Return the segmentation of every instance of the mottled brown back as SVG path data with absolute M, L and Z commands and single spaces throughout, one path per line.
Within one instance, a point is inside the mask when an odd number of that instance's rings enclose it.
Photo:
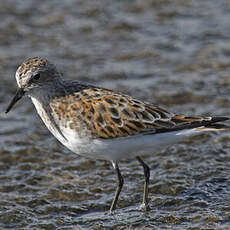
M 153 130 L 165 128 L 171 128 L 195 122 L 200 122 L 204 120 L 209 120 L 212 118 L 186 117 L 180 116 L 170 113 L 159 107 L 133 99 L 130 96 L 118 94 L 110 90 L 92 87 L 92 88 L 84 89 L 66 96 L 54 99 L 50 104 L 54 114 L 58 117 L 58 122 L 62 121 L 66 128 L 69 128 L 75 130 L 79 133 L 86 129 L 89 136 L 100 138 L 112 138 L 128 136 L 137 134 L 149 129 Z

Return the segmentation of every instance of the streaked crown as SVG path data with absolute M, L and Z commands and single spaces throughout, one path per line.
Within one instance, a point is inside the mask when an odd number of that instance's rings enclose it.
M 48 82 L 54 81 L 54 79 L 60 77 L 60 75 L 56 69 L 56 67 L 46 59 L 38 57 L 35 57 L 28 59 L 23 63 L 20 65 L 16 72 L 16 77 L 17 83 L 20 88 L 24 88 L 26 90 L 37 86 L 41 86 L 43 83 Z

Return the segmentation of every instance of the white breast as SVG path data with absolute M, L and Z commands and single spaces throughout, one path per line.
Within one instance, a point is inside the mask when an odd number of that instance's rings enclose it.
M 53 123 L 51 116 L 48 110 L 49 108 L 45 106 L 38 100 L 34 97 L 31 97 L 33 103 L 38 113 L 45 124 L 46 126 L 53 135 L 62 143 L 66 142 L 65 138 L 62 136 Z

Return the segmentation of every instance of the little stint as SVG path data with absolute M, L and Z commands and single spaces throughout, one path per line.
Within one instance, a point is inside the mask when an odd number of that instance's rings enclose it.
M 62 144 L 75 153 L 90 158 L 107 160 L 111 161 L 117 175 L 118 183 L 110 209 L 111 214 L 115 208 L 123 185 L 123 178 L 119 169 L 118 163 L 120 159 L 131 158 L 136 158 L 143 168 L 145 177 L 143 199 L 141 207 L 146 210 L 148 207 L 148 187 L 150 174 L 150 170 L 148 166 L 140 157 L 158 151 L 168 145 L 176 143 L 191 135 L 205 131 L 226 130 L 227 126 L 215 123 L 230 119 L 227 117 L 191 117 L 179 115 L 169 112 L 157 106 L 134 99 L 130 96 L 114 92 L 114 91 L 83 83 L 76 81 L 64 81 L 55 66 L 46 59 L 35 57 L 27 60 L 16 70 L 16 79 L 18 86 L 18 91 L 6 110 L 7 114 L 17 101 L 27 94 L 30 97 L 38 113 L 45 124 L 50 131 Z

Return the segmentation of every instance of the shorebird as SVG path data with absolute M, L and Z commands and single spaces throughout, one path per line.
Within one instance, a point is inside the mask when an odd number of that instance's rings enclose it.
M 146 210 L 148 207 L 148 187 L 150 174 L 150 170 L 148 166 L 141 158 L 141 156 L 151 154 L 164 148 L 168 145 L 176 143 L 191 135 L 206 131 L 211 131 L 226 130 L 228 127 L 222 124 L 216 124 L 216 123 L 228 120 L 230 117 L 203 117 L 178 115 L 167 111 L 157 106 L 133 98 L 127 95 L 115 92 L 111 90 L 76 81 L 65 81 L 54 65 L 47 60 L 39 57 L 35 57 L 27 60 L 16 70 L 16 78 L 18 89 L 16 94 L 6 109 L 6 114 L 10 111 L 14 104 L 24 96 L 29 96 L 35 106 L 38 113 L 45 124 L 52 134 L 64 145 L 73 152 L 82 156 L 94 159 L 99 159 L 111 161 L 117 175 L 118 182 L 114 197 L 110 209 L 111 214 L 115 208 L 124 182 L 118 165 L 119 159 L 136 158 L 143 168 L 145 181 L 144 186 L 143 199 L 141 207 Z

